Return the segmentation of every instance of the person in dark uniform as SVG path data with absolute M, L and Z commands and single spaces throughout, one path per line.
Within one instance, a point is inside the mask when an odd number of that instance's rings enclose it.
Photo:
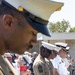
M 47 27 L 48 20 L 51 14 L 57 10 L 59 10 L 63 5 L 63 3 L 49 1 L 43 0 L 33 0 L 35 1 L 29 0 L 0 0 L 0 53 L 1 55 L 8 51 L 9 50 L 15 53 L 17 53 L 21 54 L 25 52 L 26 50 L 30 50 L 33 46 L 33 45 L 37 43 L 36 36 L 37 38 L 37 33 L 40 32 L 43 34 L 48 35 L 46 36 L 50 36 L 50 34 Z M 10 71 L 7 68 L 6 62 L 4 63 L 5 60 L 1 57 L 0 58 L 0 72 L 1 70 L 0 74 L 3 75 L 1 74 L 6 75 L 10 75 Z

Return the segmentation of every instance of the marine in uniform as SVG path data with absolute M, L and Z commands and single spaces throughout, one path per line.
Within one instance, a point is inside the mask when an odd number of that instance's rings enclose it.
M 66 43 L 58 42 L 56 43 L 55 44 L 55 45 L 61 48 L 58 54 L 52 61 L 55 71 L 55 75 L 69 75 L 69 71 L 68 71 L 65 63 L 64 58 L 66 58 L 68 54 L 67 51 L 68 53 L 67 49 L 66 49 L 68 44 Z
M 36 39 L 37 33 L 40 32 L 43 34 L 48 35 L 46 36 L 51 36 L 48 30 L 47 26 L 48 20 L 53 12 L 54 12 L 60 9 L 63 5 L 63 3 L 50 1 L 48 0 L 0 0 L 0 54 L 4 54 L 4 52 L 7 52 L 9 50 L 15 53 L 19 53 L 20 54 L 24 53 L 25 50 L 27 50 L 31 49 L 36 42 L 37 42 Z M 12 66 L 5 57 L 3 60 L 1 56 L 0 58 L 0 68 L 1 66 L 0 73 L 2 75 L 2 74 L 5 75 L 11 75 L 9 71 L 12 69 Z M 13 75 L 16 75 L 16 73 L 14 74 L 13 72 Z
M 46 61 L 50 70 L 50 74 L 53 75 L 54 75 L 54 67 L 52 63 L 52 59 L 54 59 L 57 55 L 59 51 L 61 48 L 49 43 L 52 47 L 53 52 L 49 57 L 48 59 L 45 58 Z
M 53 52 L 55 46 L 49 43 L 43 41 L 41 46 L 40 49 L 40 53 L 35 60 L 33 64 L 33 67 L 34 75 L 54 75 L 54 69 L 52 64 L 50 60 L 49 61 L 51 54 L 52 56 Z

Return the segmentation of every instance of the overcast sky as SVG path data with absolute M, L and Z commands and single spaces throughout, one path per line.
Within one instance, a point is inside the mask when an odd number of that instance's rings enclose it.
M 52 14 L 49 20 L 51 22 L 63 21 L 61 20 L 65 19 L 65 20 L 70 22 L 71 27 L 75 27 L 75 0 L 53 0 L 55 1 L 59 1 L 64 3 L 64 5 L 60 11 L 57 11 Z

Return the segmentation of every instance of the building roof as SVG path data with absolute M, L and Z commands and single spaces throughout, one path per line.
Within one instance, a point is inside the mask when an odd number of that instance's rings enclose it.
M 75 40 L 75 32 L 71 32 L 69 33 L 51 33 L 51 37 L 46 36 L 42 34 L 40 34 L 38 35 L 38 39 L 36 40 Z

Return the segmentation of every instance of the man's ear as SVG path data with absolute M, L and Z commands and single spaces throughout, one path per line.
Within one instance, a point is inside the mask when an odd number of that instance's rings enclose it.
M 3 24 L 5 28 L 6 29 L 10 29 L 10 28 L 12 25 L 13 19 L 14 19 L 12 15 L 8 14 L 5 14 L 3 17 Z

